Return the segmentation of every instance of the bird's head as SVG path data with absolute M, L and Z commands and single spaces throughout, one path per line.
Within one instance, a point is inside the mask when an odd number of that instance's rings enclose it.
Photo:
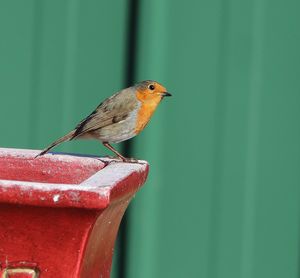
M 146 102 L 150 101 L 159 102 L 165 97 L 171 96 L 171 94 L 167 92 L 166 88 L 159 83 L 155 81 L 147 80 L 148 81 L 143 81 L 135 85 L 136 93 L 137 98 L 142 102 Z

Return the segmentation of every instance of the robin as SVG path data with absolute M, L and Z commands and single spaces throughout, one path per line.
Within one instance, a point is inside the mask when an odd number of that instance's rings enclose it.
M 118 151 L 113 148 L 109 143 L 118 143 L 129 139 L 137 135 L 145 128 L 158 105 L 164 97 L 171 96 L 167 91 L 165 87 L 155 81 L 146 80 L 148 81 L 143 81 L 133 86 L 120 91 L 103 101 L 93 112 L 78 124 L 74 129 L 54 142 L 37 155 L 37 157 L 46 153 L 55 146 L 63 142 L 75 139 L 96 139 L 101 141 L 103 145 L 116 154 L 121 160 L 125 162 L 130 160 L 121 155 Z

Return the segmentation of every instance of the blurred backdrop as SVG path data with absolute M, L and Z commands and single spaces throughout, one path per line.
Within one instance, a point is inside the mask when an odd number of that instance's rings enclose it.
M 204 278 L 299 278 L 300 123 L 300 1 L 254 0 L 250 1 L 226 0 L 175 1 L 171 0 L 119 0 L 111 1 L 89 0 L 0 0 L 0 99 L 1 147 L 27 148 L 40 149 L 70 130 L 105 98 L 117 91 L 140 80 L 153 79 L 163 83 L 173 95 L 162 103 L 145 131 L 138 137 L 119 147 L 128 155 L 147 160 L 151 166 L 148 182 L 132 202 L 122 224 L 113 269 L 113 278 L 193 277 Z M 112 155 L 95 141 L 71 141 L 54 150 L 59 151 L 98 155 Z

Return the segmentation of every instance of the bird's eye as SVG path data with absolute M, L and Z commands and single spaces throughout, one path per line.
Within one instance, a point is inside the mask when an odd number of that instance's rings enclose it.
M 155 87 L 152 83 L 150 86 L 149 84 L 149 89 L 152 90 L 156 89 L 155 88 Z

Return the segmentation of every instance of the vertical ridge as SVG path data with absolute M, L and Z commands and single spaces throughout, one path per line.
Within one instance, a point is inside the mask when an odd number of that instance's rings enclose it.
M 209 241 L 210 242 L 209 255 L 208 253 L 209 258 L 208 277 L 213 278 L 218 277 L 218 254 L 219 236 L 218 234 L 220 222 L 220 208 L 221 194 L 220 190 L 222 167 L 222 142 L 224 131 L 224 122 L 226 98 L 226 67 L 227 63 L 226 58 L 228 34 L 229 7 L 231 3 L 223 0 L 221 1 L 220 32 L 219 68 L 217 76 L 218 81 L 215 107 L 216 107 L 215 121 L 214 142 L 213 144 L 215 147 L 213 163 L 214 165 L 213 184 L 211 199 L 212 197 L 211 206 L 211 233 Z
M 258 137 L 260 105 L 260 99 L 262 76 L 262 42 L 263 38 L 262 29 L 263 9 L 261 0 L 253 1 L 253 26 L 252 35 L 253 37 L 251 75 L 250 88 L 247 136 L 248 140 L 246 154 L 245 181 L 245 187 L 244 198 L 245 202 L 244 207 L 244 215 L 242 255 L 241 277 L 246 278 L 254 277 L 253 268 L 254 225 L 255 217 L 255 188 L 257 152 L 253 151 L 257 148 L 258 142 Z
M 37 121 L 40 109 L 39 108 L 39 101 L 40 97 L 39 94 L 40 74 L 39 76 L 40 69 L 41 47 L 42 20 L 43 16 L 42 2 L 38 0 L 35 1 L 34 14 L 33 28 L 32 59 L 32 76 L 31 80 L 32 84 L 31 105 L 30 122 L 31 126 L 31 130 L 29 134 L 29 138 L 28 138 L 30 146 L 34 148 L 37 144 L 38 132 L 38 123 Z
M 135 82 L 136 72 L 137 48 L 138 38 L 139 4 L 139 0 L 129 0 L 128 7 L 127 30 L 126 29 L 127 39 L 127 47 L 125 53 L 125 74 L 124 79 L 125 87 L 131 86 Z M 119 231 L 119 255 L 117 264 L 118 266 L 118 272 L 117 277 L 122 278 L 127 278 L 127 267 L 126 252 L 128 244 L 129 237 L 127 236 L 129 232 L 130 208 L 128 208 L 125 213 L 122 220 Z M 132 141 L 129 140 L 124 142 L 122 147 L 124 156 L 127 157 L 131 157 L 133 154 L 133 146 Z
M 64 78 L 62 102 L 62 121 L 61 125 L 62 129 L 62 133 L 67 132 L 71 127 L 70 119 L 72 118 L 72 103 L 73 105 L 72 97 L 74 93 L 74 87 L 76 65 L 75 61 L 76 59 L 78 28 L 79 0 L 72 0 L 74 1 L 69 1 L 68 5 L 66 23 L 66 38 L 65 59 Z M 65 148 L 70 148 L 70 146 L 66 144 Z

